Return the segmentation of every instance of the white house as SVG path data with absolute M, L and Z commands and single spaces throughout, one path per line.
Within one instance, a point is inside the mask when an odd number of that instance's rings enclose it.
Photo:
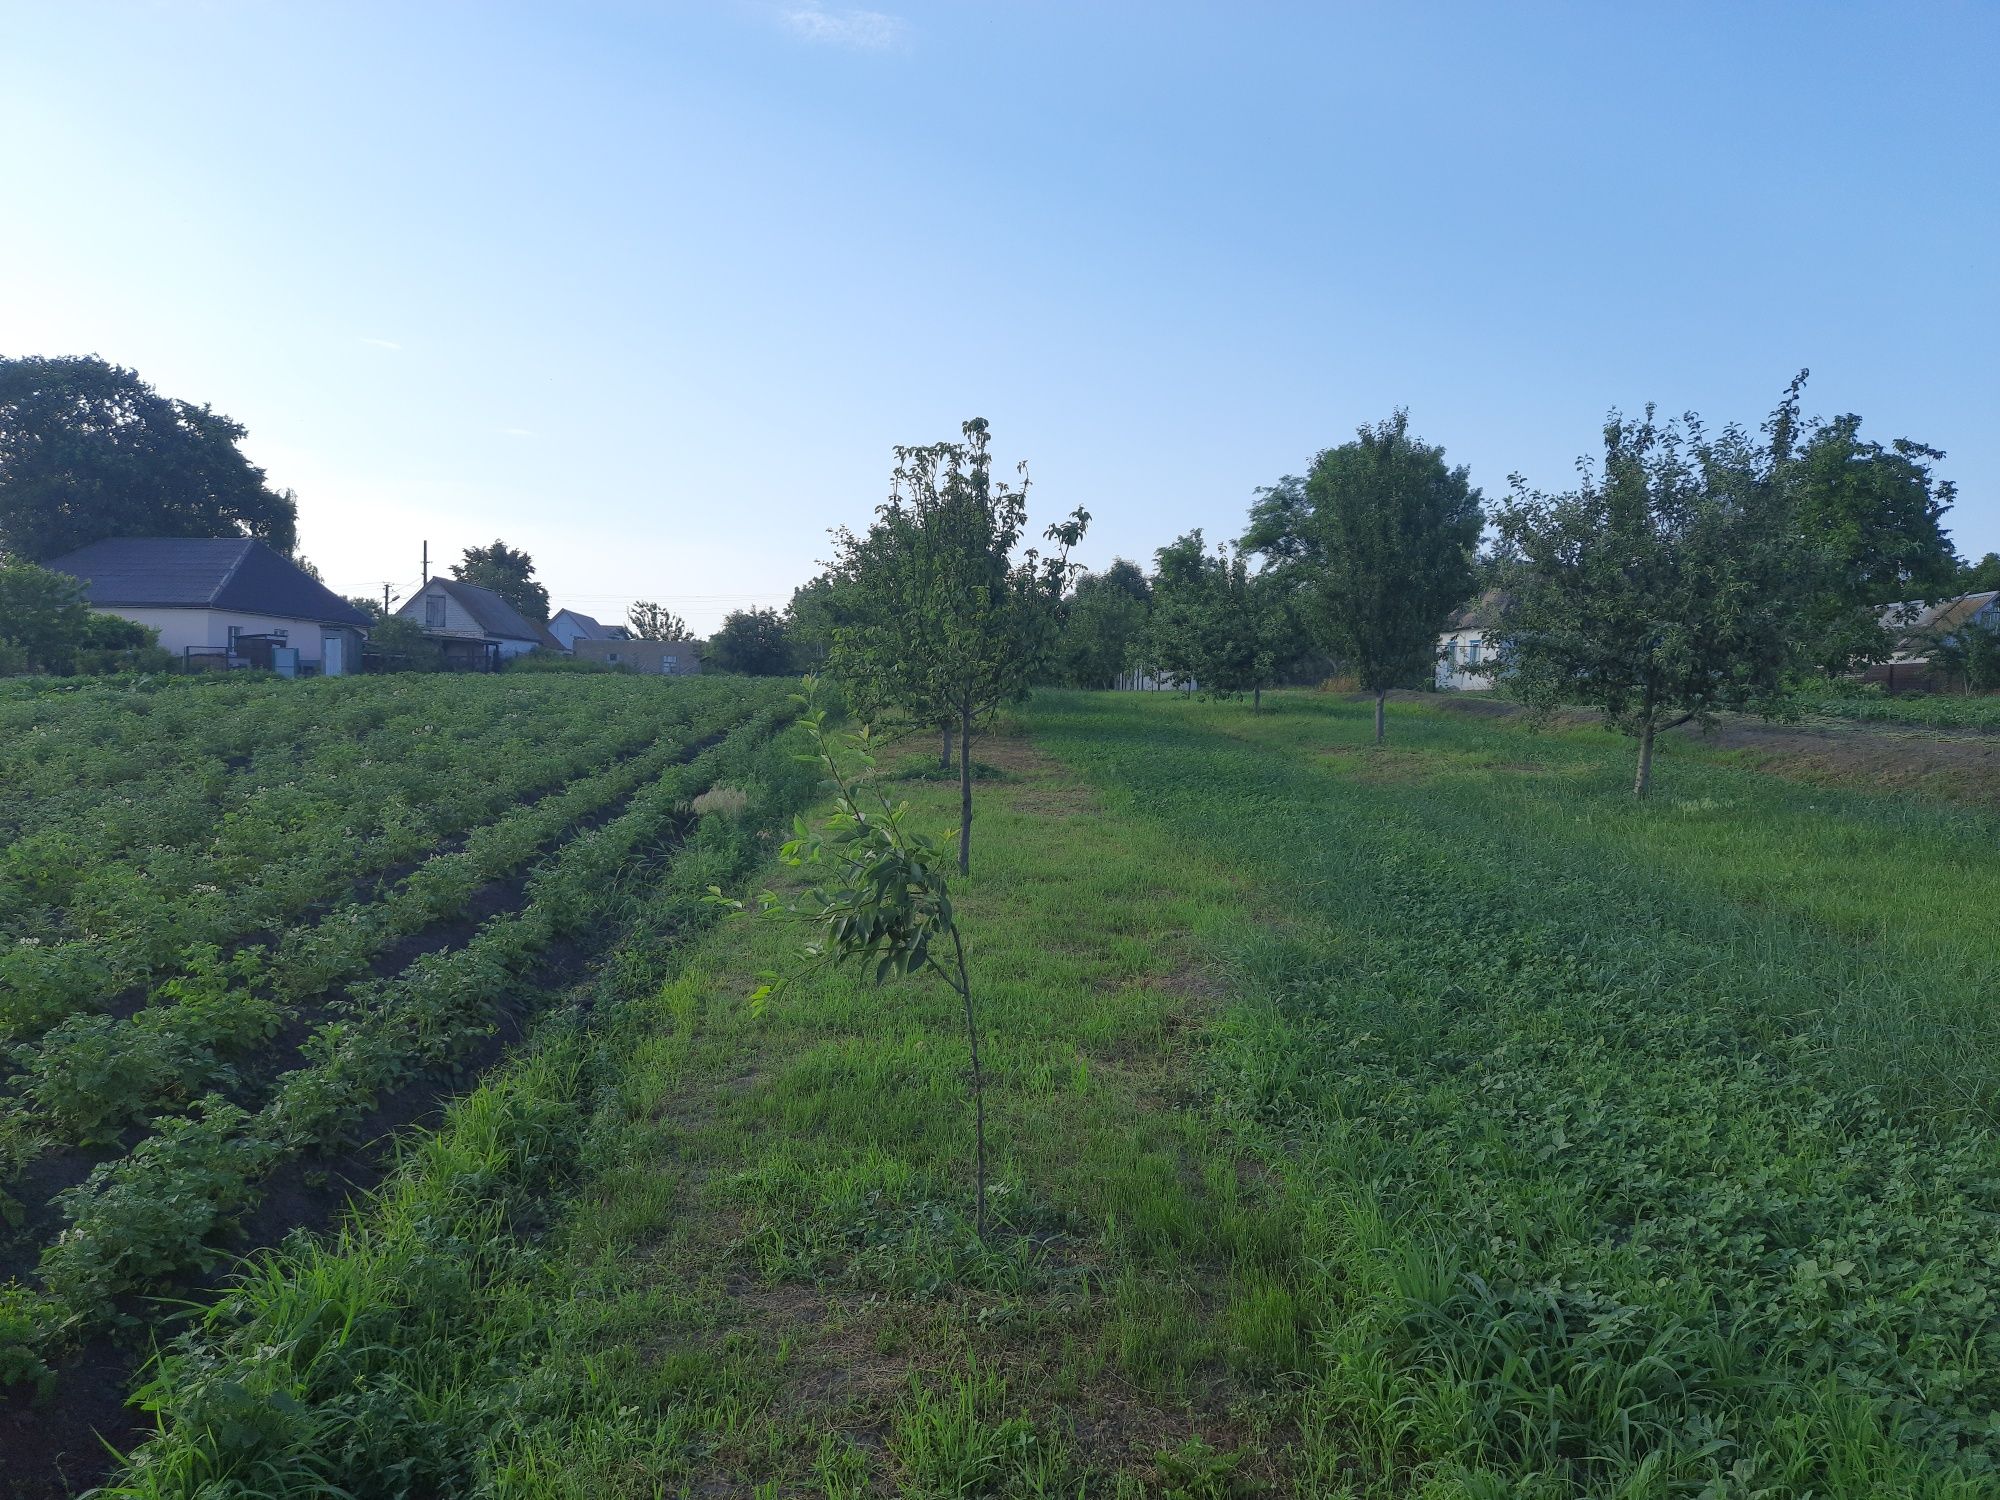
M 629 630 L 623 625 L 603 625 L 593 617 L 576 610 L 565 608 L 558 611 L 550 620 L 547 627 L 548 632 L 566 652 L 573 652 L 579 639 L 605 640 L 627 640 L 631 638 Z
M 395 611 L 398 617 L 411 620 L 445 648 L 447 659 L 483 656 L 491 660 L 504 660 L 536 649 L 563 650 L 561 644 L 547 629 L 527 619 L 497 592 L 453 579 L 433 577 Z
M 126 538 L 103 539 L 48 562 L 47 567 L 80 579 L 91 608 L 158 629 L 160 646 L 187 662 L 197 658 L 229 665 L 276 665 L 281 669 L 340 675 L 360 670 L 360 647 L 370 619 L 279 552 L 249 538 Z
M 1457 612 L 1451 619 L 1445 632 L 1439 636 L 1435 683 L 1438 690 L 1484 690 L 1494 687 L 1497 674 L 1497 653 L 1490 639 L 1492 628 L 1497 622 L 1502 601 L 1497 593 L 1489 592 L 1473 604 Z

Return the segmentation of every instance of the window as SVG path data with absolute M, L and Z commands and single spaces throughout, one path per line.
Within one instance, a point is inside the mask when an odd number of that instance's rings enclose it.
M 618 652 L 607 652 L 606 657 L 607 661 L 614 664 L 619 662 L 620 658 Z
M 1482 644 L 1480 638 L 1472 638 L 1467 645 L 1467 667 L 1476 667 L 1480 664 Z
M 440 594 L 431 594 L 426 596 L 425 605 L 425 623 L 428 628 L 441 629 L 446 625 L 446 599 Z
M 227 628 L 227 643 L 230 650 L 234 649 L 242 632 L 242 627 L 230 624 Z
M 678 673 L 678 658 L 674 655 L 663 655 L 660 669 L 663 674 L 673 675 Z

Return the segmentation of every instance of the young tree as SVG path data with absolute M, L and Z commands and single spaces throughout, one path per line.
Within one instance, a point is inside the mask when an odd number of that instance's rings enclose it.
M 718 632 L 709 640 L 704 656 L 705 665 L 716 671 L 764 676 L 785 676 L 794 673 L 792 650 L 783 618 L 773 608 L 734 611 L 726 615 Z
M 628 610 L 627 625 L 637 639 L 652 641 L 677 641 L 690 639 L 685 619 L 659 603 L 646 600 L 634 601 Z
M 133 371 L 97 358 L 0 358 L 0 551 L 42 562 L 97 540 L 121 536 L 252 536 L 290 555 L 296 546 L 297 498 L 289 491 L 274 491 L 238 448 L 246 429 L 211 408 L 160 396 Z
M 835 792 L 833 813 L 817 828 L 797 819 L 794 838 L 781 849 L 781 862 L 806 872 L 817 882 L 789 901 L 767 890 L 757 898 L 760 913 L 805 924 L 814 933 L 802 949 L 800 970 L 790 975 L 768 973 L 750 999 L 756 1009 L 805 973 L 859 959 L 878 985 L 892 976 L 929 973 L 946 983 L 961 1003 L 969 1051 L 971 1093 L 974 1110 L 976 1233 L 983 1244 L 988 1236 L 987 1154 L 980 1035 L 964 942 L 949 895 L 946 847 L 908 827 L 908 804 L 892 804 L 868 778 L 874 764 L 867 731 L 844 740 L 830 733 L 811 678 L 807 681 L 801 725 Z M 710 886 L 709 902 L 739 914 L 748 907 Z
M 1464 604 L 1474 584 L 1473 557 L 1483 526 L 1480 495 L 1464 466 L 1447 468 L 1442 450 L 1410 435 L 1406 411 L 1399 410 L 1389 420 L 1359 429 L 1356 439 L 1318 454 L 1300 494 L 1285 484 L 1267 492 L 1263 512 L 1254 509 L 1247 545 L 1294 561 L 1313 619 L 1329 647 L 1352 666 L 1363 688 L 1375 696 L 1374 740 L 1383 741 L 1386 691 L 1427 673 L 1435 661 L 1438 635 L 1450 612 Z
M 1553 496 L 1534 493 L 1518 479 L 1498 518 L 1503 571 L 1511 600 L 1499 641 L 1515 691 L 1543 717 L 1563 702 L 1586 702 L 1639 742 L 1634 795 L 1647 795 L 1656 733 L 1728 708 L 1776 710 L 1808 633 L 1819 581 L 1799 539 L 1789 451 L 1799 388 L 1796 382 L 1759 442 L 1734 425 L 1712 436 L 1694 415 L 1662 426 L 1650 406 L 1637 423 L 1613 413 L 1605 428 L 1601 473 L 1580 462 L 1578 490 Z
M 457 580 L 497 593 L 532 623 L 545 624 L 550 615 L 548 589 L 534 578 L 535 567 L 532 557 L 523 550 L 512 549 L 497 538 L 490 546 L 466 548 L 460 562 L 452 565 L 451 572 Z
M 835 533 L 844 623 L 835 627 L 830 666 L 863 717 L 899 710 L 917 725 L 957 730 L 961 793 L 960 870 L 969 871 L 972 821 L 972 736 L 1000 705 L 1023 697 L 1047 654 L 1055 630 L 1057 605 L 1070 576 L 1066 556 L 1089 520 L 1081 508 L 1045 534 L 1059 550 L 1046 558 L 1032 548 L 1018 561 L 1013 556 L 1026 524 L 1027 466 L 1021 465 L 1018 486 L 992 480 L 988 423 L 977 418 L 963 424 L 963 442 L 897 448 L 891 495 L 865 536 Z
M 1190 692 L 1205 684 L 1213 606 L 1211 566 L 1201 529 L 1196 527 L 1155 552 L 1155 573 L 1151 582 L 1151 607 L 1141 647 L 1148 671 Z
M 1134 665 L 1150 612 L 1151 588 L 1142 570 L 1134 563 L 1120 557 L 1103 572 L 1081 574 L 1062 608 L 1059 638 L 1053 652 L 1050 670 L 1054 680 L 1070 686 L 1094 689 L 1111 688 L 1119 674 Z

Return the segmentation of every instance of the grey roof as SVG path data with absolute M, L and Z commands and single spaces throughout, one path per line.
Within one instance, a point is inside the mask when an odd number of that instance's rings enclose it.
M 541 646 L 560 651 L 562 646 L 545 628 L 530 621 L 497 592 L 449 578 L 432 578 L 427 586 L 438 586 L 460 604 L 488 636 L 506 639 L 531 641 Z M 413 607 L 424 591 L 420 590 L 398 613 L 413 613 Z
M 126 537 L 101 540 L 50 561 L 45 566 L 83 581 L 88 602 L 95 608 L 206 608 L 231 610 L 365 629 L 370 618 L 266 544 L 249 538 Z
M 629 639 L 629 631 L 622 625 L 604 625 L 594 617 L 574 609 L 564 608 L 551 617 L 550 626 L 565 616 L 578 627 L 578 638 L 605 639 Z

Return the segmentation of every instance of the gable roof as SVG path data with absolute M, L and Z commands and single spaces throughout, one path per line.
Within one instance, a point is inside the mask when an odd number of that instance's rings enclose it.
M 548 623 L 552 629 L 556 622 L 566 618 L 576 627 L 579 638 L 622 640 L 630 638 L 628 630 L 622 625 L 604 625 L 594 617 L 577 610 L 566 607 L 556 612 Z
M 1949 637 L 2000 604 L 2000 591 L 1988 591 L 1933 602 L 1911 601 L 1885 606 L 1878 616 L 1881 626 L 1896 638 L 1893 660 L 1925 660 L 1932 642 Z
M 431 588 L 437 588 L 458 602 L 486 635 L 505 639 L 530 641 L 560 652 L 562 646 L 545 628 L 530 621 L 497 592 L 449 578 L 440 577 L 432 579 L 398 610 L 399 615 L 412 613 L 414 604 Z
M 139 608 L 201 608 L 230 610 L 366 629 L 370 618 L 268 545 L 249 538 L 126 537 L 99 540 L 44 565 L 82 580 L 88 602 L 96 609 Z

